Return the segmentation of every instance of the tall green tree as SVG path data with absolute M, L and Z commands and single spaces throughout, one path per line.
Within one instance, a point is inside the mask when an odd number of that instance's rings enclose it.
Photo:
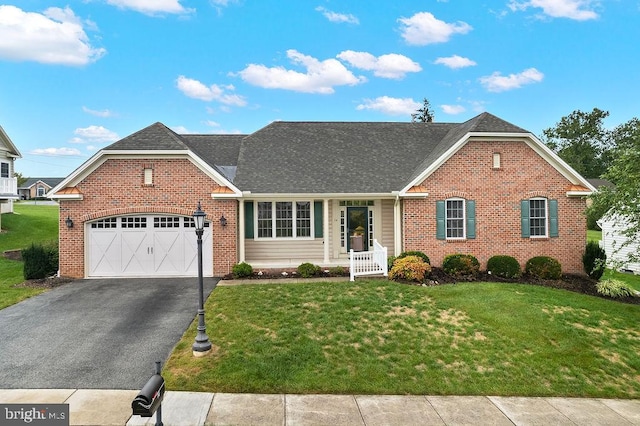
M 603 175 L 605 179 L 609 180 L 616 185 L 611 188 L 603 187 L 591 197 L 593 201 L 591 209 L 607 209 L 613 220 L 623 229 L 623 233 L 626 237 L 626 244 L 622 245 L 618 249 L 632 242 L 640 241 L 640 121 L 637 117 L 617 127 L 612 131 L 612 138 L 615 142 L 615 147 L 611 153 L 611 165 Z M 640 253 L 630 253 L 629 260 L 635 262 L 640 261 Z
M 597 178 L 602 176 L 607 170 L 611 161 L 611 155 L 612 141 L 610 132 L 605 129 L 603 121 L 609 116 L 609 112 L 594 108 L 590 113 L 577 110 L 564 117 L 553 127 L 543 130 L 543 142 L 552 149 L 566 162 L 579 173 L 586 178 Z
M 423 106 L 416 111 L 416 113 L 411 114 L 411 118 L 412 122 L 433 122 L 435 116 L 433 111 L 428 100 L 425 97 L 423 100 Z

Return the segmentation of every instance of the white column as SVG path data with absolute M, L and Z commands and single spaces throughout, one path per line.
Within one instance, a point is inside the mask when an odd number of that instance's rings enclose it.
M 401 206 L 401 202 L 400 198 L 396 198 L 394 205 L 394 256 L 397 256 L 402 253 L 402 225 Z
M 324 198 L 323 203 L 323 237 L 324 259 L 324 263 L 327 264 L 330 262 L 330 249 L 331 249 L 330 245 L 329 232 L 330 228 L 329 209 L 329 200 Z
M 239 206 L 238 229 L 238 258 L 239 256 L 238 262 L 240 263 L 245 261 L 245 215 L 244 200 L 239 199 Z

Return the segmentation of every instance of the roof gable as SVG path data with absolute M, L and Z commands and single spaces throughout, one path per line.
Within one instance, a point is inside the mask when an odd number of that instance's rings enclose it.
M 189 149 L 180 135 L 177 134 L 163 124 L 157 122 L 128 136 L 110 145 L 103 150 L 108 151 L 122 151 L 129 150 L 144 151 L 151 150 L 174 151 L 188 150 Z
M 17 148 L 14 144 L 1 126 L 0 127 L 0 150 L 3 150 L 7 152 L 8 156 L 19 158 L 22 158 L 21 154 Z

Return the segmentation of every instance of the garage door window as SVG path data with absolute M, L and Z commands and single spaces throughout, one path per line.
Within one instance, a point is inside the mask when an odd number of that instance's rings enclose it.
M 121 224 L 122 228 L 146 228 L 147 226 L 147 218 L 145 217 L 123 217 L 121 220 Z
M 117 222 L 116 218 L 108 218 L 106 219 L 102 219 L 95 222 L 91 223 L 91 228 L 97 229 L 101 229 L 116 228 L 117 226 Z
M 180 218 L 178 217 L 154 217 L 154 228 L 179 228 L 180 224 Z

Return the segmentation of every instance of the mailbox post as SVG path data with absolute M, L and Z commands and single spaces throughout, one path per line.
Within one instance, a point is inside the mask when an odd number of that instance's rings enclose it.
M 156 413 L 156 426 L 163 426 L 161 405 L 165 391 L 165 383 L 164 379 L 161 375 L 160 361 L 156 361 L 156 373 L 148 380 L 139 393 L 134 399 L 131 404 L 133 415 L 138 415 L 142 417 L 151 417 Z

